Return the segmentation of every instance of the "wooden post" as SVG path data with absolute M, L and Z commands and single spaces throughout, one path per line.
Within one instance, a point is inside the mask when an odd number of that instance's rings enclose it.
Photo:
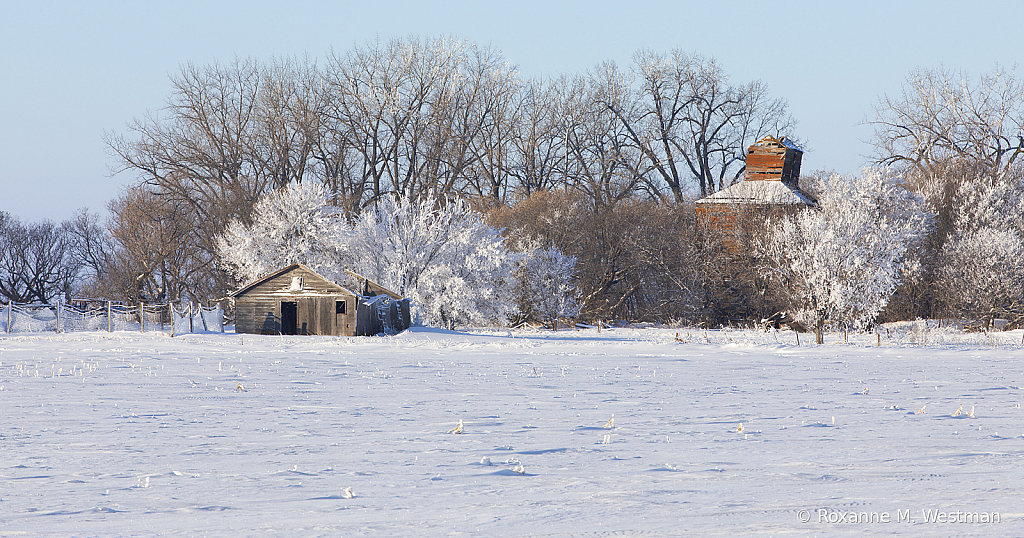
M 848 329 L 844 328 L 844 343 L 848 343 L 847 334 L 847 330 Z
M 107 310 L 108 318 L 108 333 L 113 331 L 112 330 L 112 302 L 108 301 L 108 306 Z
M 61 323 L 60 306 L 60 302 L 58 299 L 56 302 L 56 327 L 55 332 L 59 334 L 61 331 Z
M 600 333 L 601 331 L 601 321 L 599 318 L 597 321 L 597 327 L 598 331 L 596 332 Z
M 145 317 L 144 302 L 140 302 L 139 308 L 140 318 L 141 332 L 145 333 Z
M 801 345 L 800 344 L 799 337 L 799 332 L 796 333 L 796 338 L 797 346 Z
M 190 301 L 188 305 L 189 328 L 189 333 L 194 333 L 193 321 L 192 302 Z
M 553 332 L 557 332 L 557 319 L 555 318 L 553 318 Z
M 880 332 L 876 332 L 877 340 L 877 347 L 880 347 L 881 338 L 880 336 Z
M 7 312 L 7 320 L 6 333 L 10 333 L 11 331 L 12 309 L 13 303 L 12 301 L 9 301 Z

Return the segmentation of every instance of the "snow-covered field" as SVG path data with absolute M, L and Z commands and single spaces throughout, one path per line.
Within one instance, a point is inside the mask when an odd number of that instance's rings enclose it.
M 656 329 L 455 333 L 422 327 L 388 338 L 283 337 L 224 334 L 169 336 L 128 332 L 0 335 L 0 536 L 129 536 L 179 534 L 221 536 L 534 536 L 823 535 L 1024 536 L 1024 390 L 1024 352 L 1019 331 L 991 335 L 928 331 L 912 325 L 892 328 L 879 347 L 875 335 L 829 335 L 825 346 L 796 345 L 794 333 L 678 330 Z M 463 434 L 448 433 L 462 420 Z

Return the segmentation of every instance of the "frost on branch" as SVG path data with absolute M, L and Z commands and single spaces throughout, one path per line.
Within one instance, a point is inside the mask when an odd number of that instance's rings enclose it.
M 916 261 L 907 259 L 908 249 L 923 237 L 931 221 L 921 199 L 904 188 L 900 177 L 885 169 L 865 169 L 861 176 L 852 178 L 833 175 L 823 182 L 818 207 L 773 220 L 770 224 L 771 233 L 760 245 L 764 268 L 779 280 L 797 318 L 814 329 L 820 344 L 825 325 L 862 328 L 870 324 L 885 306 L 902 278 L 915 271 Z
M 249 283 L 270 272 L 293 263 L 302 263 L 329 279 L 336 280 L 341 277 L 343 255 L 349 231 L 346 224 L 335 208 L 327 205 L 323 186 L 304 183 L 288 185 L 265 196 L 254 206 L 251 226 L 234 219 L 216 241 L 223 267 L 240 283 Z
M 488 225 L 462 201 L 442 201 L 430 196 L 418 201 L 388 196 L 363 212 L 355 223 L 353 238 L 350 244 L 351 261 L 356 271 L 409 298 L 414 306 L 414 315 L 423 322 L 448 328 L 463 324 L 502 321 L 513 309 L 510 279 L 519 256 L 506 248 L 498 231 Z
M 956 218 L 950 237 L 941 250 L 937 278 L 939 286 L 944 290 L 948 305 L 956 315 L 982 317 L 987 328 L 995 317 L 1017 317 L 1021 315 L 1022 289 L 1024 285 L 1024 235 L 1024 195 L 1018 182 L 1012 180 L 998 183 L 983 181 L 963 182 L 957 194 Z
M 580 305 L 578 301 L 579 291 L 572 281 L 575 274 L 576 258 L 564 254 L 554 246 L 544 246 L 540 241 L 523 237 L 522 232 L 517 232 L 518 238 L 514 244 L 514 249 L 522 253 L 516 272 L 516 280 L 514 294 L 519 316 L 523 319 L 533 319 L 545 323 L 552 323 L 561 318 L 574 318 L 579 315 Z

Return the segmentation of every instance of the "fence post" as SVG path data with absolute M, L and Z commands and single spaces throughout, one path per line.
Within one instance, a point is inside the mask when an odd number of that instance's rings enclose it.
M 190 334 L 195 332 L 193 324 L 193 304 L 190 300 L 188 309 L 189 319 L 189 330 Z
M 108 301 L 107 307 L 108 325 L 108 333 L 113 331 L 112 330 L 112 302 Z
M 171 336 L 172 338 L 176 336 L 175 310 L 174 310 L 172 302 L 168 301 L 167 306 L 170 317 L 171 325 Z
M 7 311 L 7 321 L 6 332 L 10 334 L 11 330 L 12 312 L 13 302 L 9 300 Z
M 56 327 L 55 332 L 59 334 L 61 331 L 61 314 L 60 316 L 61 308 L 61 304 L 59 300 L 56 300 Z
M 140 301 L 139 310 L 140 318 L 141 332 L 145 333 L 145 312 L 144 307 L 145 303 Z

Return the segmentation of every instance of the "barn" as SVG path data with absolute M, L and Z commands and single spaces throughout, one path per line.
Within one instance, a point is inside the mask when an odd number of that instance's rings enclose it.
M 411 326 L 409 300 L 360 275 L 351 273 L 347 284 L 358 289 L 358 293 L 329 280 L 301 264 L 293 264 L 272 273 L 230 294 L 234 301 L 235 311 L 235 329 L 237 333 L 258 334 L 359 336 L 399 333 Z

